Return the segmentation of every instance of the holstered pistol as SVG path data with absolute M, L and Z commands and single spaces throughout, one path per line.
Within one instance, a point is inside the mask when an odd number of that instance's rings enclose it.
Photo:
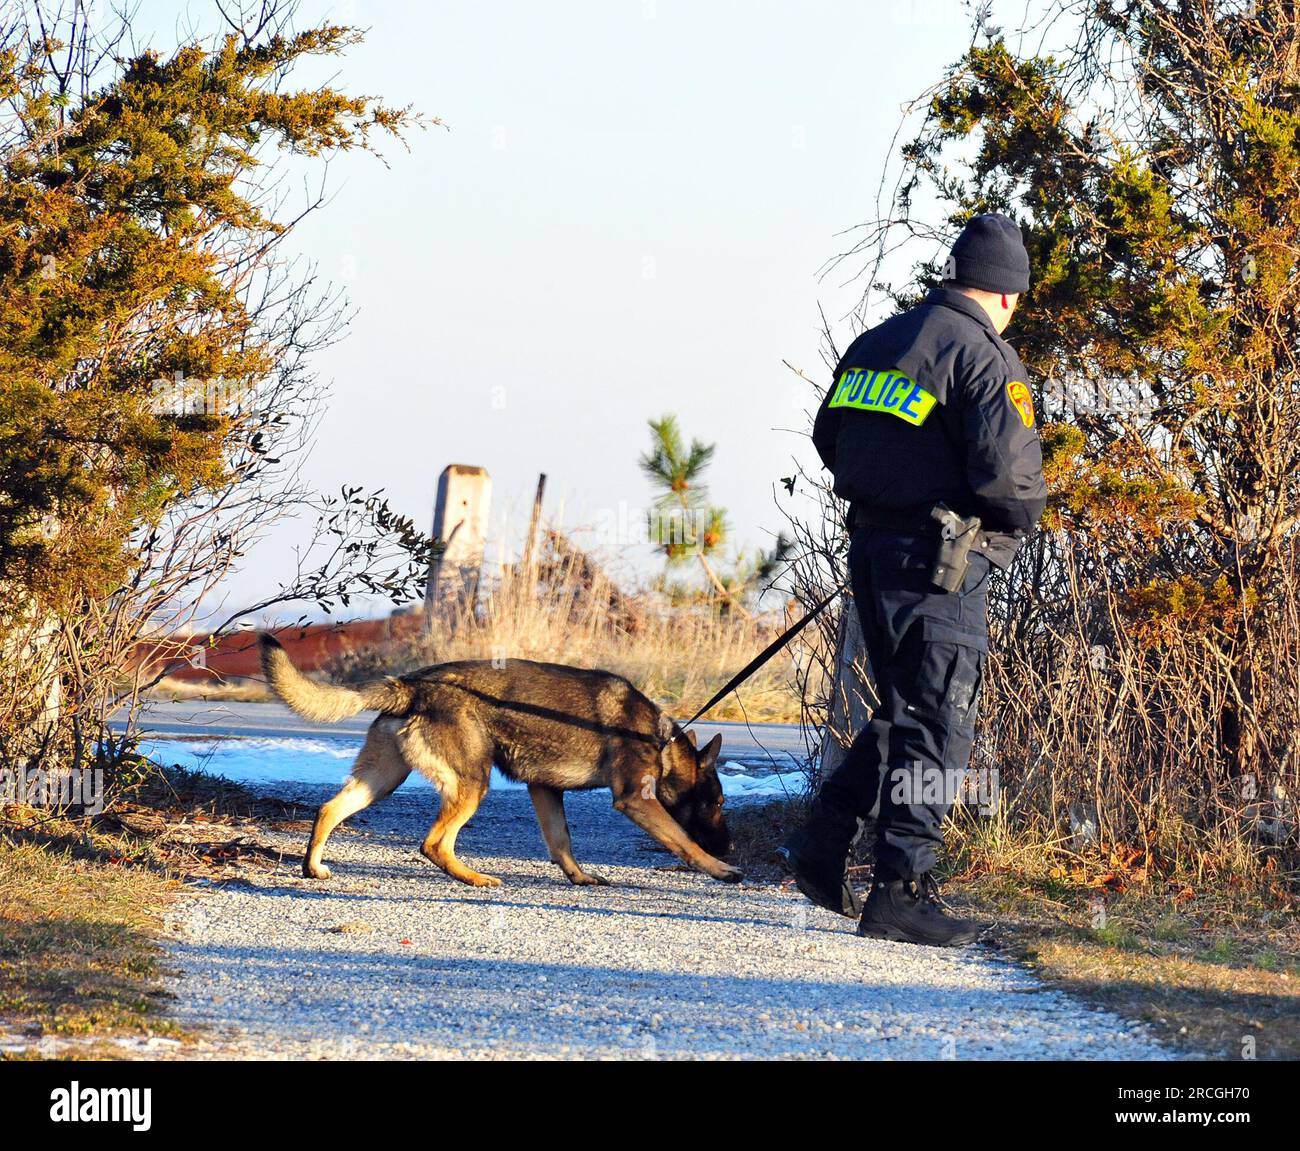
M 930 577 L 932 585 L 946 592 L 955 592 L 961 588 L 969 565 L 969 551 L 977 541 L 981 523 L 979 517 L 964 518 L 940 502 L 931 509 L 930 517 L 938 526 L 939 538 Z

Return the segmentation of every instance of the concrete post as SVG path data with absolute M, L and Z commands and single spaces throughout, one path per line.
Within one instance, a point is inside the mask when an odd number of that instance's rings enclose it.
M 439 477 L 432 530 L 433 537 L 445 544 L 445 550 L 430 566 L 425 603 L 427 616 L 454 614 L 458 610 L 472 609 L 476 601 L 486 539 L 491 499 L 491 481 L 486 468 L 454 464 L 446 467 Z

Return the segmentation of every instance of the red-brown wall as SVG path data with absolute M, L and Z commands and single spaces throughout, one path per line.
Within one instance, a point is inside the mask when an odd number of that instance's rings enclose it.
M 318 624 L 272 630 L 297 666 L 304 671 L 317 670 L 345 651 L 356 651 L 413 635 L 424 625 L 421 613 L 338 624 Z M 210 645 L 208 635 L 194 635 L 190 649 L 203 649 L 203 665 L 169 655 L 172 666 L 168 673 L 173 678 L 191 681 L 210 679 L 224 680 L 241 677 L 262 677 L 256 632 L 248 631 L 225 635 Z M 148 645 L 141 645 L 140 660 L 157 669 L 161 661 L 157 650 Z

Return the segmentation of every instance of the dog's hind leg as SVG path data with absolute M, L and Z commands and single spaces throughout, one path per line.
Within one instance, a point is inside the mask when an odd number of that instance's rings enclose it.
M 477 872 L 460 861 L 455 854 L 455 844 L 458 833 L 474 814 L 488 790 L 492 765 L 492 748 L 482 734 L 469 726 L 443 723 L 436 716 L 424 715 L 408 721 L 398 733 L 398 740 L 407 761 L 429 779 L 441 793 L 441 805 L 438 817 L 421 846 L 420 853 L 453 878 L 474 886 L 500 886 L 500 879 Z
M 584 871 L 573 856 L 570 836 L 563 804 L 563 793 L 557 789 L 537 784 L 529 784 L 529 793 L 535 808 L 542 834 L 552 861 L 558 864 L 570 882 L 576 885 L 608 885 L 609 881 L 601 876 Z
M 338 793 L 319 808 L 302 867 L 304 877 L 326 879 L 331 875 L 330 869 L 321 862 L 324 846 L 330 834 L 339 823 L 371 804 L 387 796 L 403 782 L 411 770 L 403 758 L 395 739 L 393 722 L 382 718 L 372 725 L 347 781 Z
M 496 877 L 479 873 L 462 862 L 455 856 L 455 841 L 460 830 L 476 812 L 487 789 L 487 785 L 463 780 L 458 788 L 444 790 L 441 809 L 421 848 L 421 853 L 450 876 L 472 886 L 489 887 L 500 886 L 502 881 Z

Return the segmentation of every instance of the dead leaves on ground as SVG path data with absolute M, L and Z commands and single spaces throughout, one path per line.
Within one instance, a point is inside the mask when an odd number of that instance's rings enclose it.
M 1120 892 L 1127 890 L 1130 886 L 1144 884 L 1152 877 L 1150 856 L 1142 849 L 1121 845 L 1101 851 L 1095 859 L 1074 856 L 1072 863 L 1055 865 L 1049 871 L 1049 878 L 1083 888 Z
M 182 804 L 168 809 L 121 800 L 95 818 L 95 830 L 112 834 L 124 833 L 142 842 L 142 850 L 136 855 L 112 855 L 108 862 L 127 866 L 159 860 L 185 877 L 216 881 L 233 877 L 247 868 L 265 871 L 279 867 L 283 861 L 282 853 L 259 842 L 256 834 L 263 829 L 295 831 L 310 827 L 311 820 L 301 818 L 304 809 L 293 803 L 254 798 L 235 812 L 187 808 Z

